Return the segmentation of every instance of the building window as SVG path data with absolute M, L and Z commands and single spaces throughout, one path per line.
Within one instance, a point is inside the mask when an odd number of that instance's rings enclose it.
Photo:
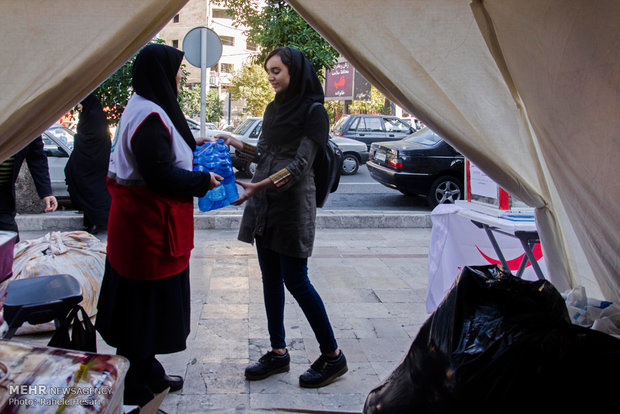
M 173 21 L 175 23 L 179 23 L 179 14 L 178 14 L 174 16 Z
M 212 12 L 212 17 L 215 18 L 222 18 L 231 19 L 231 17 L 227 9 L 213 9 Z
M 253 51 L 257 51 L 257 45 L 253 43 L 247 42 L 246 43 L 246 50 Z
M 172 45 L 174 48 L 178 48 L 179 41 L 177 40 L 172 40 Z
M 226 63 L 221 63 L 220 66 L 220 71 L 223 73 L 233 73 L 234 71 L 234 64 Z
M 225 46 L 234 46 L 234 37 L 228 36 L 220 36 L 222 43 Z

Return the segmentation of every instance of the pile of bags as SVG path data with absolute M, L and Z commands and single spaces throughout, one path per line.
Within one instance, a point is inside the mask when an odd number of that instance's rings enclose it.
M 31 240 L 25 240 L 16 244 L 14 251 L 13 275 L 2 283 L 1 290 L 5 290 L 6 286 L 12 280 L 59 274 L 68 274 L 72 276 L 80 283 L 83 299 L 81 305 L 92 318 L 96 313 L 98 297 L 104 272 L 106 252 L 106 245 L 93 235 L 83 231 L 73 232 L 51 232 L 40 238 Z M 40 332 L 46 332 L 55 330 L 54 321 L 34 326 L 25 322 L 17 331 L 16 335 Z
M 620 371 L 620 339 L 608 334 L 572 323 L 564 297 L 547 281 L 526 281 L 504 273 L 496 266 L 465 267 L 453 287 L 436 310 L 422 326 L 404 360 L 380 386 L 371 391 L 365 402 L 364 413 L 444 413 L 473 412 L 477 413 L 570 412 L 585 408 L 590 412 L 617 407 L 617 382 L 608 380 Z

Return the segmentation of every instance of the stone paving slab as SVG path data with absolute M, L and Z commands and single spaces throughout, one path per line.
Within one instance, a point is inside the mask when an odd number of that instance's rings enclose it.
M 200 413 L 288 413 L 292 412 L 359 413 L 369 392 L 389 375 L 406 354 L 421 325 L 426 319 L 425 302 L 430 228 L 318 229 L 314 253 L 309 262 L 309 276 L 325 303 L 339 345 L 347 357 L 350 372 L 331 385 L 318 389 L 305 389 L 298 386 L 298 378 L 319 355 L 318 344 L 302 312 L 288 292 L 286 298 L 285 323 L 291 360 L 291 370 L 260 381 L 248 382 L 243 377 L 244 367 L 269 349 L 259 267 L 254 246 L 236 240 L 236 230 L 196 230 L 194 250 L 190 264 L 192 291 L 192 314 L 191 331 L 185 351 L 159 357 L 168 372 L 186 376 L 184 390 L 167 396 L 161 408 L 171 414 Z M 13 338 L 17 341 L 46 345 L 50 335 L 30 335 Z M 22 240 L 41 236 L 45 231 L 21 231 Z M 112 349 L 98 337 L 98 352 L 115 353 Z

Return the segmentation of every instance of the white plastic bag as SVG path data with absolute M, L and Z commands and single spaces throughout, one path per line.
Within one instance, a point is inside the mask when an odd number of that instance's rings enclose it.
M 579 286 L 563 294 L 571 320 L 575 324 L 582 326 L 591 328 L 614 336 L 620 338 L 620 306 L 611 302 L 588 298 L 584 287 Z
M 83 298 L 81 305 L 91 317 L 96 314 L 98 297 L 105 266 L 106 245 L 93 235 L 83 231 L 73 232 L 51 232 L 42 237 L 37 239 L 21 241 L 15 245 L 14 254 L 13 275 L 9 280 L 23 279 L 41 276 L 60 274 L 68 274 L 74 277 L 80 285 Z M 55 329 L 53 322 L 32 326 L 25 322 L 16 334 L 22 334 L 51 331 Z

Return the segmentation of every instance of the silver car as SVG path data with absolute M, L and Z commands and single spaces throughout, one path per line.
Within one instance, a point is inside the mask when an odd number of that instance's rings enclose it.
M 360 165 L 364 165 L 368 161 L 369 153 L 365 144 L 353 139 L 335 136 L 329 136 L 342 151 L 344 156 L 341 175 L 351 175 L 356 174 L 359 169 Z M 256 146 L 262 129 L 262 117 L 251 117 L 234 130 L 232 134 L 235 138 L 252 145 Z M 234 155 L 234 149 L 231 149 L 231 156 L 234 167 L 252 177 L 256 168 L 256 164 L 236 159 Z
M 47 156 L 49 172 L 52 187 L 53 195 L 59 198 L 69 197 L 64 170 L 70 155 L 73 149 L 75 132 L 61 124 L 55 124 L 42 133 L 42 137 L 45 152 Z

